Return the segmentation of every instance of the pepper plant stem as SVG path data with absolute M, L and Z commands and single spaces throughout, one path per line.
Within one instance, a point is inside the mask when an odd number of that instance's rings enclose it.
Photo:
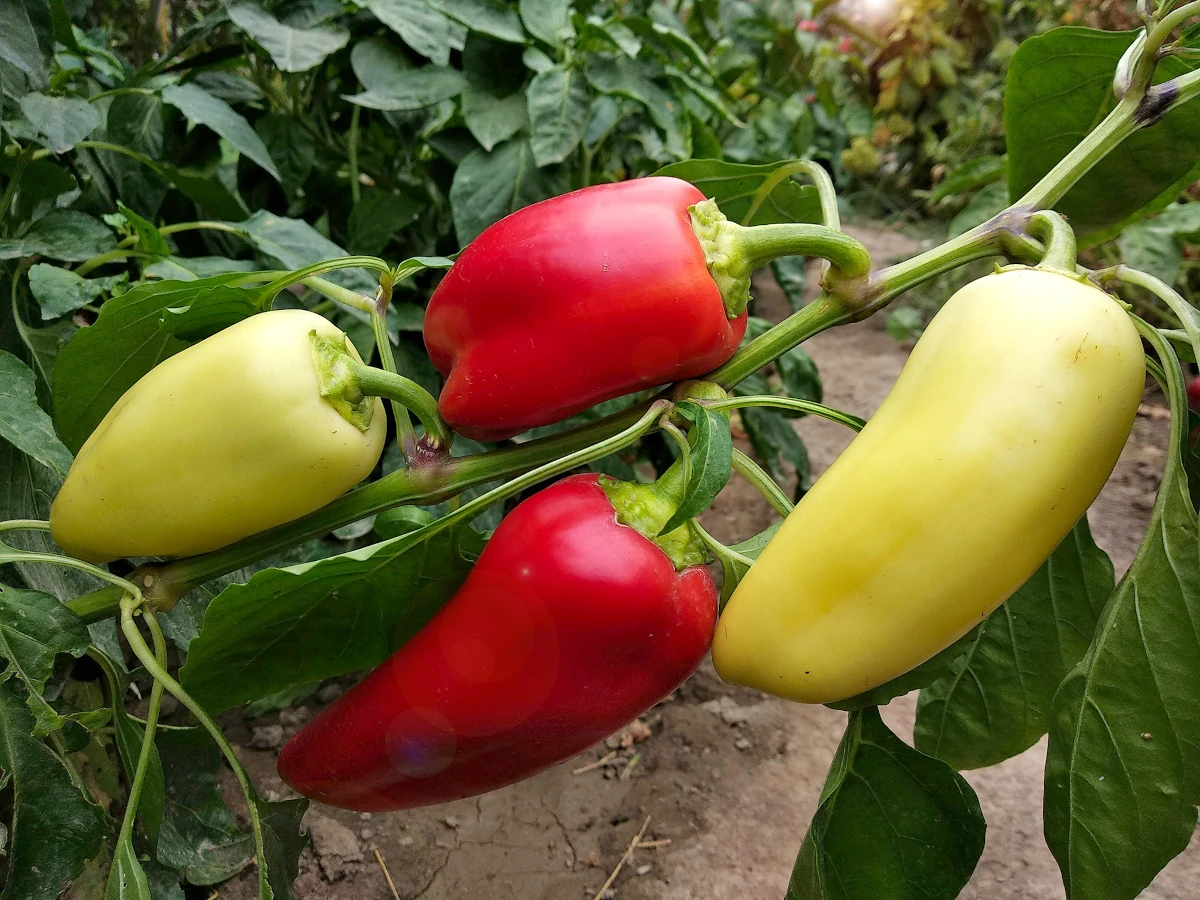
M 359 388 L 364 395 L 386 398 L 415 413 L 425 427 L 431 449 L 449 448 L 452 440 L 452 434 L 442 421 L 438 413 L 436 399 L 415 381 L 400 375 L 366 365 L 348 356 L 345 362 L 350 368 Z
M 735 447 L 733 451 L 733 469 L 749 481 L 778 514 L 786 518 L 795 506 L 773 479 L 747 455 Z
M 824 294 L 745 346 L 728 361 L 705 379 L 715 382 L 725 388 L 731 388 L 773 361 L 785 352 L 808 338 L 833 326 L 850 320 L 853 314 L 843 303 L 827 294 Z
M 254 790 L 244 769 L 220 728 L 158 661 L 139 632 L 133 619 L 133 613 L 136 603 L 121 601 L 122 630 L 135 655 L 154 679 L 156 684 L 162 686 L 187 708 L 215 740 L 233 771 L 246 798 L 259 866 L 260 895 L 269 896 L 269 890 L 263 891 L 266 886 L 265 852 L 260 819 Z M 143 607 L 144 617 L 156 645 L 163 639 L 153 609 Z
M 815 256 L 827 259 L 841 275 L 852 278 L 867 274 L 871 267 L 870 255 L 860 242 L 845 233 L 825 226 L 787 223 L 747 227 L 729 223 L 725 227 L 729 230 L 731 241 L 751 270 L 783 256 Z

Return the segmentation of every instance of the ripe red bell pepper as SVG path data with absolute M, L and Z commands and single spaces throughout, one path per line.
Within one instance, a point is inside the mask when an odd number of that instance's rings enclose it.
M 300 793 L 328 804 L 363 811 L 384 811 L 441 803 L 486 792 L 534 775 L 608 737 L 667 695 L 696 670 L 712 640 L 718 606 L 717 589 L 686 526 L 654 542 L 646 536 L 665 524 L 673 508 L 650 486 L 637 486 L 586 475 L 567 478 L 524 501 L 501 523 L 461 588 L 422 630 L 363 681 L 324 710 L 285 746 L 277 764 L 281 777 Z
M 500 440 L 568 417 L 604 400 L 709 373 L 733 355 L 745 334 L 750 275 L 756 266 L 793 250 L 778 241 L 780 225 L 746 229 L 726 221 L 714 203 L 689 183 L 670 177 L 650 177 L 626 182 L 592 186 L 524 208 L 489 227 L 467 247 L 433 293 L 424 322 L 425 343 L 433 363 L 447 379 L 439 400 L 439 413 L 452 429 L 475 440 Z M 771 246 L 763 246 L 764 229 L 773 229 Z

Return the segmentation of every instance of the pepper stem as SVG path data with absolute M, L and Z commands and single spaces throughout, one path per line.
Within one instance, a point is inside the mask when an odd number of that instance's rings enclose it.
M 1029 220 L 1028 231 L 1045 243 L 1046 251 L 1037 268 L 1043 270 L 1061 273 L 1075 278 L 1077 274 L 1077 242 L 1075 234 L 1063 216 L 1053 211 L 1044 210 L 1034 213 Z
M 403 376 L 366 365 L 349 352 L 344 334 L 339 339 L 317 334 L 314 330 L 310 335 L 320 394 L 348 421 L 364 432 L 369 428 L 374 411 L 373 397 L 382 397 L 417 415 L 426 429 L 424 443 L 429 450 L 448 450 L 453 435 L 438 415 L 436 399 L 414 381 Z
M 837 229 L 821 225 L 790 223 L 750 226 L 742 226 L 728 220 L 711 199 L 689 207 L 693 230 L 704 250 L 709 271 L 724 298 L 727 314 L 731 319 L 741 315 L 750 300 L 750 279 L 756 269 L 775 259 L 786 256 L 813 256 L 830 260 L 835 278 L 859 278 L 870 273 L 871 263 L 869 254 L 861 243 Z

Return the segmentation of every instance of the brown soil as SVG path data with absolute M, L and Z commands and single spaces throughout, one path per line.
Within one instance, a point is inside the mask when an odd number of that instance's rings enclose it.
M 780 900 L 844 724 L 844 713 L 790 704 L 721 683 L 707 665 L 673 696 L 644 717 L 647 726 L 593 750 L 534 779 L 485 796 L 424 810 L 371 816 L 314 805 L 307 817 L 314 847 L 303 856 L 296 894 L 304 900 L 385 900 L 392 897 L 380 859 L 393 879 L 399 900 L 588 900 L 593 899 L 646 819 L 651 819 L 643 840 L 657 843 L 634 853 L 613 886 L 611 897 L 628 900 Z M 987 847 L 971 884 L 961 896 L 981 900 L 1047 900 L 1064 896 L 1058 872 L 1040 834 L 1044 742 L 1000 766 L 966 775 L 978 793 L 989 824 Z M 1122 572 L 1129 564 L 1148 518 L 1163 464 L 1167 422 L 1159 415 L 1141 415 L 1116 474 L 1089 514 L 1096 537 Z M 829 331 L 806 344 L 822 372 L 829 404 L 866 416 L 879 405 L 900 370 L 908 352 L 874 321 Z M 772 513 L 747 484 L 736 479 L 702 520 L 719 540 L 736 541 L 753 535 L 772 522 Z M 1156 900 L 1194 900 L 1200 890 L 1200 839 L 1165 871 L 1142 896 Z M 824 470 L 849 442 L 849 432 L 829 422 L 805 418 L 798 426 L 808 444 L 816 474 Z M 287 791 L 275 773 L 273 750 L 239 748 L 258 787 L 269 796 Z M 272 747 L 311 714 L 303 707 L 263 723 L 243 743 Z M 892 231 L 858 231 L 878 262 L 913 252 L 913 241 Z M 884 710 L 885 719 L 902 737 L 911 738 L 916 695 L 897 700 Z M 777 319 L 788 311 L 775 285 L 763 284 L 759 288 L 757 313 Z M 228 900 L 254 897 L 254 880 L 245 874 L 220 889 Z M 613 752 L 610 764 L 574 773 Z M 1148 396 L 1148 406 L 1162 406 L 1162 397 Z

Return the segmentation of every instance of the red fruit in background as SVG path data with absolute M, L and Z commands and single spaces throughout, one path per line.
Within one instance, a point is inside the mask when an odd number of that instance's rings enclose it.
M 1196 377 L 1189 382 L 1187 390 L 1189 408 L 1200 415 L 1200 377 Z
M 838 46 L 838 52 L 844 55 L 849 54 L 855 49 L 854 41 L 848 37 L 842 39 Z
M 477 440 L 500 440 L 568 417 L 600 402 L 640 390 L 702 375 L 720 366 L 737 350 L 746 330 L 744 300 L 731 318 L 725 299 L 709 271 L 705 250 L 693 227 L 688 208 L 706 198 L 688 182 L 663 176 L 612 184 L 597 185 L 526 207 L 489 227 L 467 247 L 434 292 L 425 316 L 424 337 L 432 362 L 448 378 L 439 399 L 439 413 L 453 430 Z
M 523 502 L 502 522 L 459 591 L 420 632 L 363 681 L 332 704 L 286 745 L 278 761 L 279 774 L 297 791 L 321 802 L 362 811 L 394 810 L 446 802 L 486 792 L 533 775 L 605 739 L 667 695 L 695 671 L 711 644 L 717 611 L 717 591 L 703 564 L 678 570 L 660 547 L 633 528 L 619 523 L 613 504 L 594 474 L 567 478 Z

